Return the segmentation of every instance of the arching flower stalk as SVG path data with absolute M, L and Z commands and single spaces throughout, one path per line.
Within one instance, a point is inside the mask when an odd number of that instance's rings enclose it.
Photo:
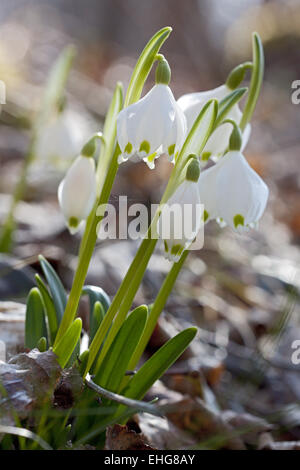
M 186 137 L 186 125 L 185 116 L 177 104 L 171 90 L 168 85 L 171 77 L 171 72 L 168 63 L 164 58 L 160 58 L 156 71 L 156 84 L 144 97 L 137 102 L 123 109 L 119 114 L 117 121 L 117 134 L 118 142 L 122 152 L 119 158 L 119 164 L 135 155 L 144 160 L 152 170 L 155 166 L 154 161 L 165 151 L 172 160 Z

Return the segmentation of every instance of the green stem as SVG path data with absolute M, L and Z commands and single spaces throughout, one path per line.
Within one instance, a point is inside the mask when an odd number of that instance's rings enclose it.
M 185 250 L 182 255 L 180 259 L 177 263 L 174 263 L 171 269 L 165 279 L 151 309 L 144 331 L 135 351 L 128 366 L 129 370 L 134 370 L 138 363 L 144 351 L 153 332 L 159 317 L 164 308 L 168 298 L 172 290 L 177 279 L 179 273 L 189 253 L 189 250 Z
M 96 211 L 98 206 L 107 204 L 109 199 L 112 187 L 114 182 L 118 167 L 118 156 L 120 152 L 119 147 L 117 146 L 100 196 L 96 203 L 92 212 L 92 222 L 89 226 L 84 242 L 84 246 L 79 257 L 74 279 L 63 318 L 58 331 L 55 341 L 54 346 L 56 345 L 71 324 L 75 317 L 87 272 L 97 239 L 97 227 L 103 218 L 103 216 L 97 216 Z
M 156 233 L 156 225 L 160 212 L 159 207 L 148 229 L 147 235 L 142 242 L 131 265 L 116 294 L 111 305 L 104 318 L 90 346 L 90 353 L 85 375 L 88 373 L 98 353 L 100 347 L 116 314 L 118 313 L 117 317 L 106 339 L 102 350 L 98 358 L 95 371 L 97 371 L 101 365 L 107 351 L 124 320 L 130 308 L 143 277 L 148 264 L 157 242 Z M 175 165 L 160 204 L 161 206 L 168 199 L 174 187 L 176 179 L 178 163 Z
M 131 306 L 137 291 L 139 287 L 158 239 L 144 239 L 120 287 L 104 319 L 91 344 L 90 349 L 89 362 L 87 368 L 87 372 L 92 364 L 96 356 L 110 326 L 117 313 L 118 314 L 111 328 L 99 355 L 95 369 L 95 372 L 98 371 L 111 344 L 124 321 Z
M 243 132 L 248 122 L 250 121 L 254 111 L 256 104 L 261 88 L 263 78 L 264 70 L 264 55 L 262 43 L 257 33 L 253 33 L 253 66 L 250 85 L 247 102 L 246 102 L 242 118 L 240 123 L 240 127 Z

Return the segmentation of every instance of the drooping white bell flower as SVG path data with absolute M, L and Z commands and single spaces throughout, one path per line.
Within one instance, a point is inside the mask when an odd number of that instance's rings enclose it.
M 58 197 L 59 203 L 69 229 L 72 234 L 76 233 L 79 229 L 81 222 L 87 218 L 92 209 L 96 199 L 96 184 L 95 163 L 93 158 L 81 155 L 75 159 L 75 160 L 67 172 L 65 177 L 61 182 L 58 189 Z
M 193 242 L 199 231 L 202 221 L 202 213 L 203 207 L 200 200 L 200 196 L 197 181 L 199 177 L 199 162 L 195 160 L 191 163 L 190 171 L 188 167 L 186 179 L 179 185 L 166 204 L 163 205 L 160 216 L 157 223 L 157 233 L 164 243 L 164 252 L 165 256 L 169 261 L 178 262 L 184 250 L 188 249 Z
M 267 203 L 269 192 L 268 187 L 261 178 L 250 166 L 243 155 L 240 151 L 229 151 L 222 159 L 220 163 L 220 168 L 217 173 L 216 184 L 216 199 L 218 215 L 223 221 L 233 229 L 240 232 L 256 226 L 264 211 Z
M 214 89 L 204 92 L 192 93 L 184 95 L 178 100 L 178 104 L 185 114 L 187 121 L 188 133 L 204 105 L 211 99 L 215 98 L 220 101 L 233 91 L 226 86 L 225 84 Z M 222 156 L 228 147 L 228 144 L 232 129 L 232 126 L 228 123 L 223 123 L 215 130 L 209 138 L 202 152 L 202 160 L 204 162 L 210 158 L 217 160 Z M 237 103 L 231 109 L 226 117 L 233 120 L 239 125 L 242 115 L 242 113 Z M 250 136 L 251 128 L 250 124 L 247 124 L 243 134 L 242 150 L 244 149 Z
M 200 176 L 198 181 L 198 185 L 200 196 L 201 202 L 204 206 L 204 210 L 203 217 L 205 222 L 212 219 L 216 219 L 218 216 L 216 196 L 216 181 L 217 173 L 219 169 L 220 163 L 214 165 L 211 167 L 200 172 Z
M 168 155 L 170 161 L 174 163 L 177 156 L 182 147 L 186 137 L 187 133 L 187 125 L 185 116 L 178 104 L 176 102 L 175 111 L 175 118 L 174 122 L 170 132 L 166 139 L 164 144 L 162 147 L 162 151 Z
M 230 150 L 217 164 L 201 173 L 198 184 L 200 193 L 201 201 L 204 205 L 206 219 L 215 218 L 221 222 L 221 226 L 228 225 L 235 231 L 242 232 L 251 228 L 255 228 L 265 209 L 267 203 L 269 192 L 268 187 L 261 178 L 250 166 L 243 155 L 240 150 Z
M 35 151 L 38 161 L 48 163 L 54 164 L 60 167 L 65 168 L 74 157 L 79 154 L 81 148 L 87 135 L 87 130 L 85 122 L 77 113 L 66 110 L 60 113 L 53 119 L 51 121 L 41 128 L 37 136 L 37 139 Z
M 147 163 L 150 168 L 154 168 L 154 160 L 162 153 L 166 151 L 171 157 L 183 140 L 186 130 L 185 116 L 177 104 L 171 90 L 168 85 L 170 78 L 170 70 L 168 65 L 165 60 L 158 64 L 156 75 L 156 85 L 141 99 L 137 102 L 127 107 L 120 112 L 117 119 L 117 134 L 118 142 L 122 152 L 119 158 L 119 163 L 127 160 L 132 156 L 137 155 Z

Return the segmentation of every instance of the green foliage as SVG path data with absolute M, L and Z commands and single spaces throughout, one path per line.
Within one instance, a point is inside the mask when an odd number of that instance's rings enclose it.
M 169 27 L 165 27 L 156 33 L 150 40 L 145 47 L 140 56 L 133 71 L 126 95 L 125 101 L 124 105 L 125 107 L 139 100 L 141 95 L 144 84 L 150 72 L 157 55 L 161 47 L 170 34 L 173 29 Z
M 52 298 L 49 293 L 47 287 L 38 274 L 36 274 L 35 277 L 36 282 L 41 295 L 44 307 L 48 322 L 48 341 L 49 345 L 53 344 L 57 333 L 58 325 L 56 311 Z
M 119 387 L 123 379 L 133 353 L 140 339 L 146 323 L 148 312 L 147 306 L 143 305 L 136 308 L 128 317 L 123 324 L 110 347 L 99 370 L 96 373 L 95 382 L 101 386 L 111 391 L 115 392 L 119 392 Z
M 39 290 L 36 288 L 32 288 L 30 292 L 27 299 L 26 309 L 25 330 L 25 347 L 31 349 L 37 347 L 40 338 L 47 335 L 43 302 Z
M 58 356 L 58 362 L 63 369 L 67 364 L 73 352 L 76 347 L 80 337 L 82 326 L 82 321 L 80 318 L 76 318 L 56 346 L 54 347 L 53 352 Z
M 44 274 L 49 286 L 55 308 L 57 320 L 58 325 L 59 325 L 63 316 L 67 301 L 67 296 L 64 288 L 61 281 L 53 268 L 47 260 L 41 255 L 39 257 L 40 264 Z
M 177 359 L 185 350 L 194 338 L 197 332 L 197 328 L 189 328 L 181 332 L 171 339 L 154 354 L 139 370 L 131 379 L 128 385 L 124 391 L 124 395 L 127 397 L 137 399 L 142 399 L 151 386 L 152 386 Z
M 111 303 L 109 298 L 105 291 L 101 288 L 96 286 L 87 285 L 82 288 L 82 295 L 88 295 L 90 304 L 90 314 L 89 319 L 90 325 L 89 338 L 89 342 L 91 342 L 103 319 Z

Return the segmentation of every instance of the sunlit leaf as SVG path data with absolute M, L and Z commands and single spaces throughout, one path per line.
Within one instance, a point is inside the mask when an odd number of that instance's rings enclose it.
M 71 357 L 73 352 L 76 347 L 80 337 L 82 326 L 82 320 L 79 318 L 77 318 L 68 329 L 56 346 L 54 347 L 53 352 L 58 356 L 58 362 L 62 368 L 66 365 Z
M 36 348 L 40 338 L 47 335 L 43 302 L 39 290 L 36 288 L 32 288 L 30 292 L 27 299 L 26 309 L 25 330 L 25 347 L 31 349 Z
M 55 271 L 48 261 L 41 255 L 39 257 L 40 264 L 49 286 L 50 292 L 51 292 L 56 311 L 57 319 L 57 323 L 59 324 L 61 320 L 66 306 L 67 300 L 67 296 L 63 285 Z

